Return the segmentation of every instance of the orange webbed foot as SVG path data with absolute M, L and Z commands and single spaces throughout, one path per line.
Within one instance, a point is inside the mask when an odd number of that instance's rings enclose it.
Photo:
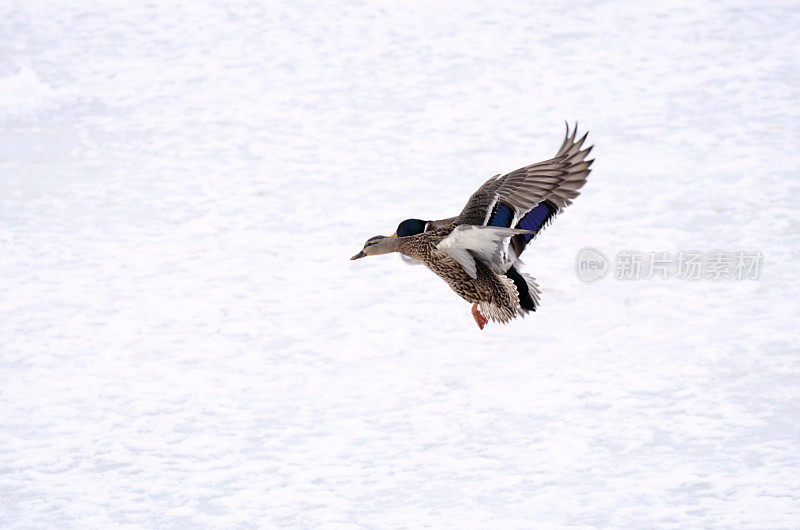
M 488 318 L 483 315 L 480 311 L 478 307 L 477 303 L 473 304 L 471 312 L 478 326 L 482 330 L 487 322 L 488 324 Z

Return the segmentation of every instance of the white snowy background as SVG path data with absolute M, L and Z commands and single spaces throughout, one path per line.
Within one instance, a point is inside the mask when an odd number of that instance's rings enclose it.
M 800 528 L 800 179 L 800 5 L 796 2 L 350 2 L 54 2 L 13 0 L 0 3 L 0 526 L 14 528 L 202 527 L 379 528 Z M 526 252 L 527 269 L 543 286 L 542 310 L 523 320 L 478 330 L 464 301 L 424 267 L 408 267 L 394 255 L 349 262 L 369 236 L 392 233 L 402 218 L 452 216 L 487 177 L 553 156 L 561 141 L 565 118 L 589 131 L 597 162 L 583 193 Z M 575 275 L 575 255 L 586 245 L 604 251 L 762 251 L 761 279 L 748 281 L 614 280 L 583 284 Z

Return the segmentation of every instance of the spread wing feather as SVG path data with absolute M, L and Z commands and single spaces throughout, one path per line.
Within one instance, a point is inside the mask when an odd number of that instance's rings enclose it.
M 588 132 L 576 141 L 577 125 L 571 132 L 568 124 L 565 138 L 555 157 L 548 160 L 529 165 L 504 175 L 496 175 L 489 179 L 472 195 L 461 213 L 456 219 L 457 224 L 481 225 L 486 223 L 495 204 L 499 201 L 513 207 L 521 214 L 532 209 L 547 198 L 560 210 L 569 205 L 579 192 L 590 172 L 593 160 L 586 160 L 586 156 L 591 152 L 592 146 L 582 150 Z

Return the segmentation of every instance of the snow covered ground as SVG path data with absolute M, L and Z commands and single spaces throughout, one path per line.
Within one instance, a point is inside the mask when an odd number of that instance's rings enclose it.
M 0 526 L 15 528 L 201 527 L 386 528 L 800 528 L 800 214 L 800 6 L 795 2 L 498 2 L 396 2 L 27 2 L 0 2 Z M 349 262 L 369 236 L 389 233 L 406 217 L 436 218 L 454 215 L 484 178 L 554 155 L 566 118 L 591 131 L 597 163 L 584 192 L 526 253 L 527 268 L 544 288 L 542 309 L 527 319 L 477 330 L 466 304 L 424 267 L 408 267 L 394 255 Z M 575 254 L 588 245 L 612 257 L 619 251 L 762 251 L 761 279 L 743 281 L 615 280 L 582 283 L 575 274 Z

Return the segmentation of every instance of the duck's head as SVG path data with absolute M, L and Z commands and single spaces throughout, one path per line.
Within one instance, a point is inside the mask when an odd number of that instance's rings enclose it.
M 397 237 L 405 237 L 423 233 L 425 230 L 427 222 L 419 219 L 408 219 L 403 221 L 398 225 L 396 233 L 394 235 Z
M 366 256 L 386 254 L 398 251 L 398 240 L 396 235 L 390 236 L 389 237 L 380 235 L 369 238 L 360 252 L 352 257 L 351 260 L 354 260 L 362 258 Z

